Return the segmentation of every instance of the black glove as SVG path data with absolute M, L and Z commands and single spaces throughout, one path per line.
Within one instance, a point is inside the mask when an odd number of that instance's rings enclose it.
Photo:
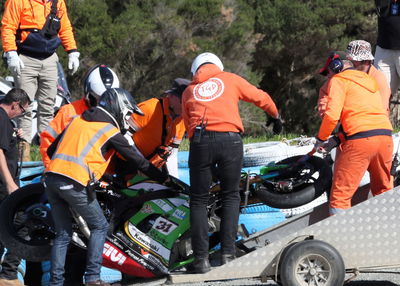
M 273 124 L 273 133 L 276 134 L 280 134 L 282 132 L 283 128 L 283 124 L 281 119 L 279 118 L 281 117 L 276 118 L 268 117 L 266 124 L 267 127 L 272 124 Z

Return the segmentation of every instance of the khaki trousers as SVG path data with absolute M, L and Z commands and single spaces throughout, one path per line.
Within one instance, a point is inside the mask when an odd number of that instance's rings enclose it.
M 58 74 L 57 69 L 58 57 L 56 53 L 48 58 L 41 60 L 23 55 L 19 55 L 25 66 L 21 71 L 21 75 L 14 78 L 17 87 L 26 91 L 32 101 L 37 100 L 37 111 L 34 115 L 32 111 L 33 103 L 26 109 L 27 113 L 18 120 L 19 126 L 24 132 L 23 139 L 29 143 L 35 134 L 32 134 L 32 120 L 34 116 L 36 116 L 37 122 L 37 132 L 40 133 L 48 126 L 49 122 L 53 119 L 55 99 L 56 99 Z

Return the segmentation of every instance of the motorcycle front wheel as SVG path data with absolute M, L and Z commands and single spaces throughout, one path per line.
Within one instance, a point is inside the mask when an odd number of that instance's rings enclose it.
M 266 181 L 256 191 L 256 196 L 264 203 L 269 206 L 282 209 L 295 208 L 306 204 L 317 198 L 325 192 L 329 192 L 332 182 L 332 172 L 331 165 L 324 159 L 314 156 L 312 156 L 305 161 L 300 163 L 299 161 L 304 156 L 292 156 L 276 163 L 276 165 L 287 165 L 287 169 L 281 169 L 281 174 Z M 288 185 L 293 184 L 292 189 L 280 189 L 279 186 Z
M 0 205 L 0 224 L 2 228 L 0 232 L 0 239 L 7 249 L 17 256 L 32 262 L 38 262 L 50 259 L 51 247 L 51 243 L 55 235 L 54 227 L 49 206 L 45 200 L 45 191 L 44 186 L 40 183 L 36 183 L 25 186 L 17 190 L 8 196 Z

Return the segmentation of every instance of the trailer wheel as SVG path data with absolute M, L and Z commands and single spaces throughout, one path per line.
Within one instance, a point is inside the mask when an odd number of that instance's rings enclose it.
M 343 286 L 345 275 L 345 269 L 343 259 L 336 249 L 327 243 L 316 240 L 307 240 L 297 243 L 289 248 L 282 259 L 282 262 L 280 268 L 280 280 L 283 286 L 307 286 L 311 285 L 328 286 Z

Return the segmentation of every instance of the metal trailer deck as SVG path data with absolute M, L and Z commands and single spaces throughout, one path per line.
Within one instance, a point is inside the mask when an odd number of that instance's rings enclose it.
M 376 268 L 400 266 L 400 186 L 394 189 L 360 203 L 350 209 L 329 218 L 327 202 L 303 214 L 295 216 L 273 227 L 254 234 L 243 240 L 243 246 L 254 251 L 240 257 L 225 265 L 213 268 L 210 272 L 203 274 L 173 274 L 168 277 L 169 283 L 185 283 L 250 278 L 261 278 L 264 282 L 268 279 L 277 280 L 283 250 L 293 243 L 306 240 L 318 240 L 329 244 L 338 251 L 343 260 L 346 273 Z M 315 285 L 340 285 L 329 282 Z M 300 282 L 296 285 L 314 285 Z M 282 283 L 283 286 L 297 286 L 286 284 Z

